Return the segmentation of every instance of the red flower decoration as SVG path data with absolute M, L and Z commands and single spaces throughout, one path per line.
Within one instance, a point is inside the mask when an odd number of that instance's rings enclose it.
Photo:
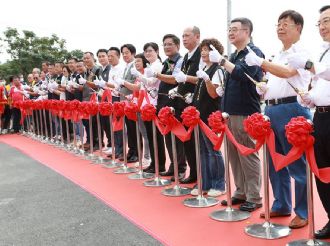
M 63 111 L 65 110 L 65 101 L 64 100 L 61 100 L 57 101 L 57 106 L 58 110 Z
M 101 115 L 103 116 L 107 116 L 111 115 L 113 111 L 113 107 L 112 103 L 108 102 L 101 102 L 99 105 L 99 110 Z
M 199 122 L 200 118 L 200 114 L 194 106 L 187 106 L 189 107 L 185 108 L 181 115 L 183 125 L 187 126 L 188 127 L 195 127 Z
M 89 102 L 88 106 L 87 110 L 88 108 L 87 112 L 91 115 L 96 115 L 98 112 L 98 104 L 94 102 Z
M 271 125 L 270 121 L 267 121 L 261 113 L 255 113 L 250 116 L 247 117 L 243 122 L 244 129 L 253 139 L 263 141 L 266 137 L 266 136 L 270 134 L 271 130 Z
M 70 111 L 77 111 L 79 109 L 80 105 L 80 101 L 79 101 L 75 99 L 76 100 L 69 101 L 70 103 L 69 108 L 70 106 Z
M 119 102 L 114 102 L 113 105 L 113 115 L 116 117 L 120 117 L 120 118 L 124 116 L 125 114 L 125 102 L 123 101 Z
M 208 124 L 214 133 L 219 134 L 225 131 L 225 122 L 222 116 L 222 115 L 221 111 L 216 111 L 212 113 L 211 113 L 208 118 Z
M 131 120 L 136 121 L 137 121 L 137 113 L 139 112 L 139 108 L 138 107 L 135 103 L 131 102 L 130 102 L 125 105 L 125 109 L 124 109 L 126 117 Z
M 158 117 L 161 123 L 162 124 L 170 128 L 170 129 L 178 122 L 176 118 L 174 116 L 171 107 L 166 106 L 161 109 L 158 114 Z
M 312 124 L 307 121 L 307 119 L 301 116 L 297 116 L 299 117 L 292 118 L 289 123 L 285 126 L 286 134 L 287 139 L 289 143 L 295 147 L 302 147 L 307 146 L 311 144 L 313 144 L 313 138 L 310 138 L 313 128 Z
M 141 117 L 143 121 L 151 121 L 155 119 L 156 117 L 156 109 L 154 105 L 150 104 L 146 104 L 142 107 L 141 112 Z

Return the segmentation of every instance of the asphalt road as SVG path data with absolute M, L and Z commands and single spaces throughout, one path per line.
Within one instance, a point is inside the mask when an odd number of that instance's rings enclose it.
M 107 245 L 161 245 L 160 243 L 97 199 L 68 180 L 48 168 L 11 147 L 0 142 L 0 246 L 19 245 L 30 246 L 61 245 L 86 245 L 90 246 Z

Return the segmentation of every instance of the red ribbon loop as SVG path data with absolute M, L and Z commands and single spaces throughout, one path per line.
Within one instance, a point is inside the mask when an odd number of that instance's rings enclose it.
M 141 117 L 143 121 L 151 121 L 156 119 L 156 109 L 154 105 L 150 104 L 146 104 L 142 107 L 141 112 Z
M 137 114 L 139 111 L 139 110 L 138 106 L 134 103 L 132 102 L 128 102 L 125 106 L 124 111 L 127 118 L 134 121 L 137 121 Z

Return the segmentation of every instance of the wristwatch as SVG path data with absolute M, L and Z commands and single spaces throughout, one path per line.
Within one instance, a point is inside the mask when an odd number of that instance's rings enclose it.
M 224 66 L 224 65 L 226 61 L 226 60 L 227 59 L 223 58 L 221 59 L 219 64 L 221 65 L 219 66 Z
M 313 66 L 314 65 L 312 61 L 311 60 L 307 60 L 307 61 L 304 68 L 306 70 L 310 70 Z

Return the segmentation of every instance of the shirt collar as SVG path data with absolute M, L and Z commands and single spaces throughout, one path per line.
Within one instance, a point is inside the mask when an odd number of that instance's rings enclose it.
M 170 61 L 175 62 L 178 58 L 180 55 L 181 54 L 177 53 L 171 58 L 168 57 L 168 61 Z
M 199 48 L 199 45 L 198 45 L 190 52 L 188 52 L 188 59 L 190 59 L 198 48 Z

